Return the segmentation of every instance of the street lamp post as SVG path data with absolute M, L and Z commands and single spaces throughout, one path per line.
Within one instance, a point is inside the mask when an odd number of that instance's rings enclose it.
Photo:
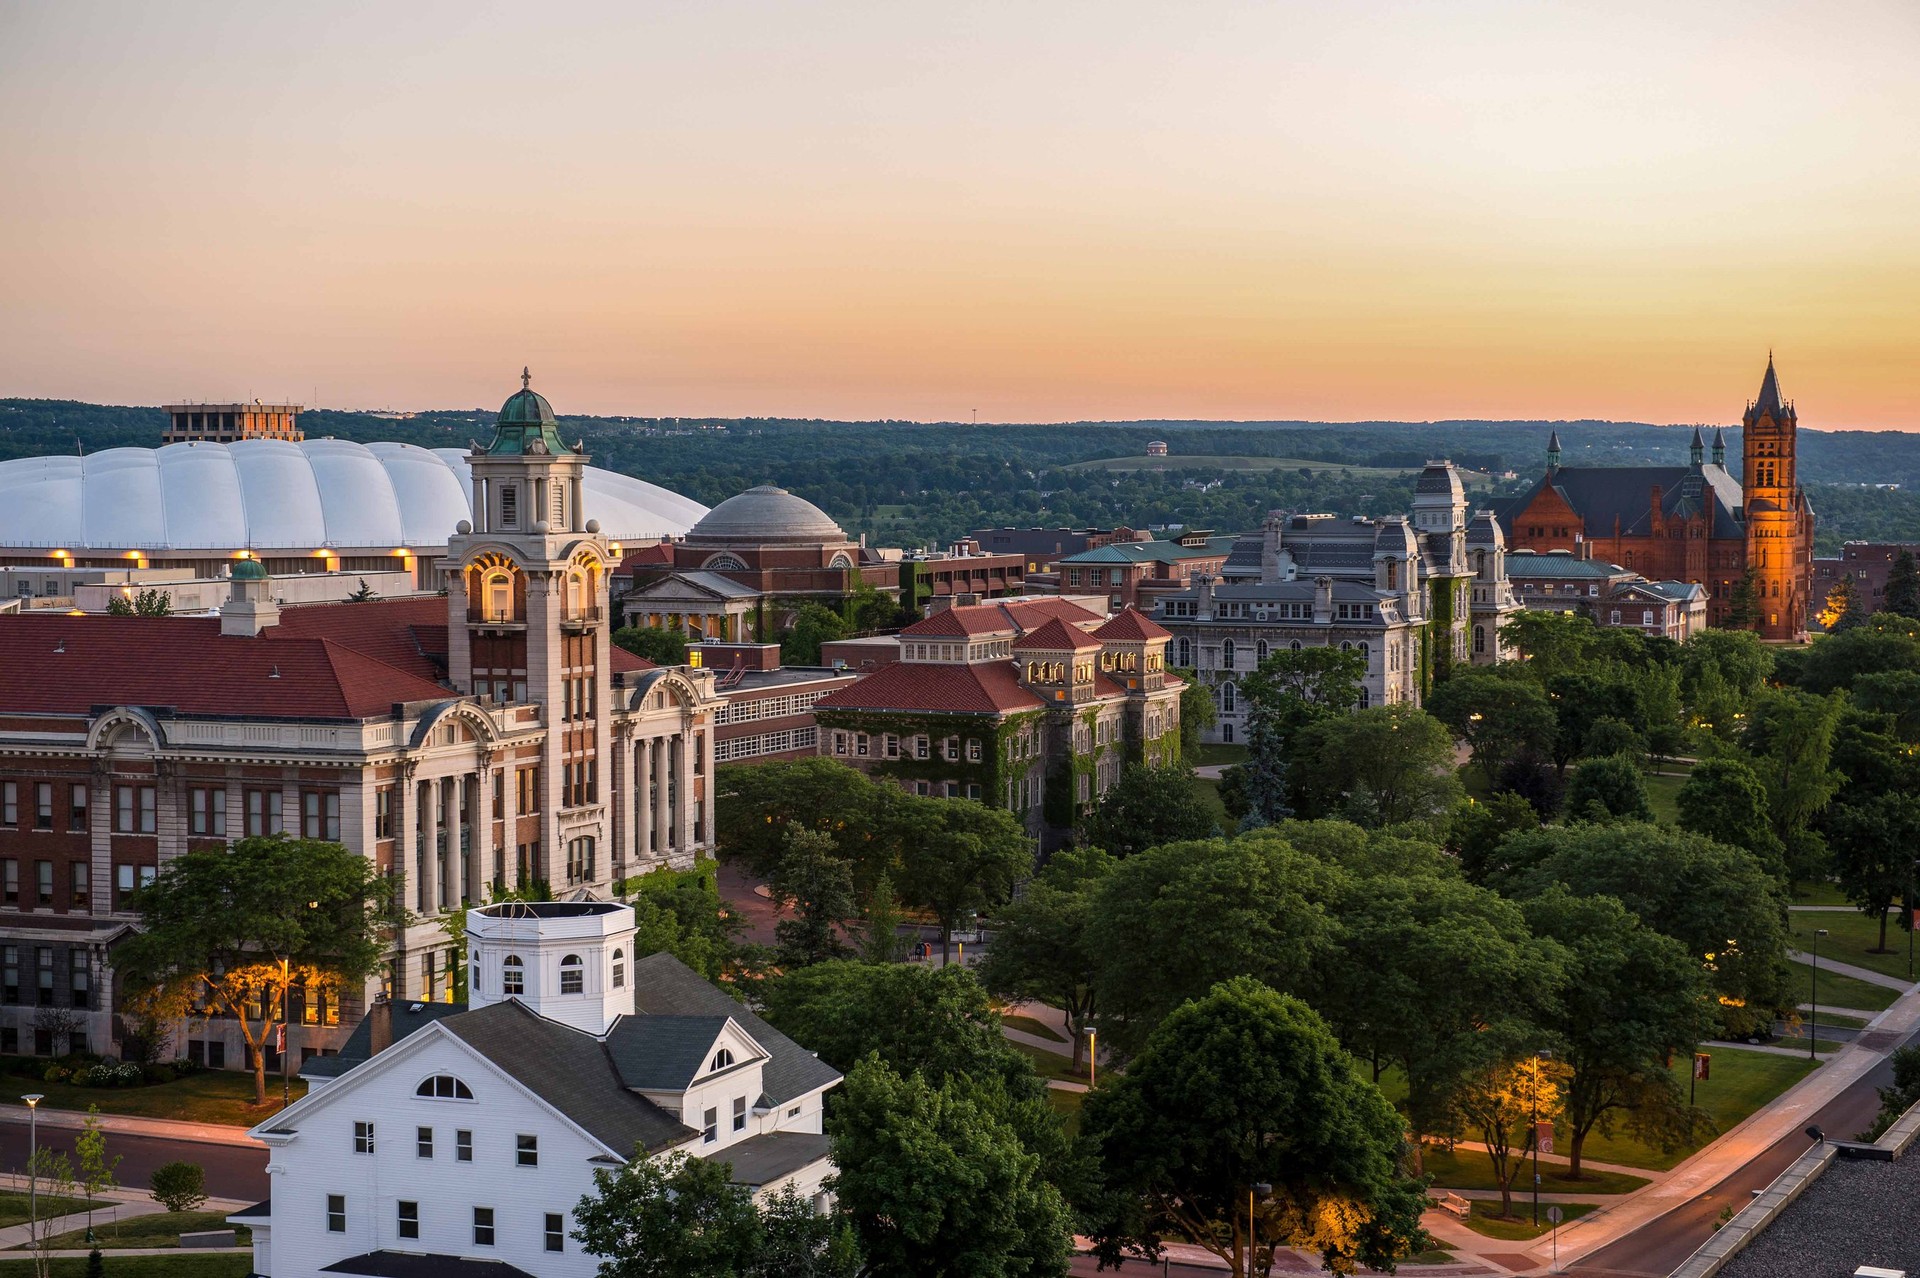
M 1249 1185 L 1248 1194 L 1248 1250 L 1246 1278 L 1251 1278 L 1257 1261 L 1256 1215 L 1255 1200 L 1265 1201 L 1272 1196 L 1273 1188 L 1270 1183 L 1256 1182 Z
M 280 1036 L 279 1052 L 283 1083 L 283 1109 L 290 1105 L 290 1079 L 288 1071 L 289 1040 L 288 1019 L 290 972 L 290 957 L 282 956 L 282 984 Z
M 1533 1223 L 1536 1228 L 1539 1222 L 1539 1197 L 1540 1187 L 1539 1156 L 1540 1152 L 1538 1108 L 1538 1091 L 1541 1084 L 1541 1071 L 1539 1063 L 1551 1059 L 1552 1051 L 1543 1049 L 1535 1054 L 1536 1064 L 1530 1094 L 1533 1127 L 1530 1136 L 1533 1166 L 1532 1182 L 1532 1213 Z
M 21 1099 L 28 1105 L 30 1113 L 30 1152 L 29 1163 L 30 1185 L 30 1212 L 29 1225 L 30 1243 L 34 1224 L 37 1220 L 37 1104 L 44 1098 L 42 1094 L 26 1094 Z
M 1810 987 L 1811 996 L 1810 1000 L 1811 1014 L 1809 1026 L 1809 1061 L 1816 1059 L 1818 1002 L 1817 997 L 1818 958 L 1819 939 L 1828 936 L 1828 929 L 1816 929 L 1812 952 L 1812 969 Z
M 1087 1042 L 1089 1086 L 1090 1090 L 1097 1083 L 1097 1029 L 1090 1025 L 1085 1027 L 1084 1031 Z

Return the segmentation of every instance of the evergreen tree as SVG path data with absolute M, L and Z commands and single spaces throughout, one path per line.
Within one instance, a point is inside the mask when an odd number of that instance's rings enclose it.
M 1841 633 L 1859 626 L 1865 619 L 1866 613 L 1851 575 L 1843 575 L 1829 591 L 1819 616 L 1820 623 L 1831 633 Z
M 1760 618 L 1756 573 L 1749 568 L 1729 597 L 1729 605 L 1722 623 L 1725 628 L 1751 631 L 1757 628 Z
M 1920 571 L 1916 570 L 1915 559 L 1910 552 L 1902 551 L 1895 560 L 1882 599 L 1881 610 L 1912 618 L 1920 618 Z

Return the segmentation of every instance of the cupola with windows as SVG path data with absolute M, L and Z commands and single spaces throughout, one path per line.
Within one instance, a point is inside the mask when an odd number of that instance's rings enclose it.
M 532 902 L 506 901 L 471 909 L 466 913 L 469 954 L 469 1007 L 476 1008 L 515 999 L 537 1014 L 596 1035 L 604 1035 L 620 1017 L 635 1014 L 633 985 L 635 917 L 631 906 L 605 901 Z

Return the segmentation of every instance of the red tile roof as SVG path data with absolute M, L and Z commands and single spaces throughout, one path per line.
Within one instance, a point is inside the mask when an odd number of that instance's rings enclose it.
M 1067 625 L 1057 617 L 1012 643 L 1013 650 L 1064 651 L 1098 650 L 1101 646 L 1098 640 L 1086 632 Z
M 658 664 L 639 656 L 617 645 L 610 645 L 610 668 L 614 673 L 656 669 Z
M 437 682 L 446 674 L 448 603 L 446 597 L 432 595 L 358 603 L 334 603 L 282 608 L 278 625 L 266 631 L 262 637 L 277 640 L 300 638 L 332 640 L 425 680 Z
M 440 699 L 453 695 L 441 685 L 333 638 L 275 634 L 273 630 L 258 638 L 219 635 L 219 618 L 179 617 L 157 618 L 25 614 L 0 617 L 0 707 L 11 713 L 87 714 L 94 706 L 122 704 L 170 708 L 188 714 L 336 719 L 386 714 L 395 702 Z
M 968 637 L 1012 630 L 1022 633 L 1045 624 L 1049 619 L 1059 619 L 1077 627 L 1101 620 L 1098 614 L 1064 599 L 1040 597 L 1028 599 L 994 601 L 986 604 L 958 606 L 942 610 L 903 629 L 900 634 L 911 637 Z
M 896 662 L 879 668 L 816 702 L 816 708 L 975 713 L 998 713 L 1038 708 L 1046 702 L 1020 685 L 1012 664 L 1001 662 L 954 665 Z
M 1137 609 L 1129 607 L 1120 612 L 1102 626 L 1092 632 L 1095 637 L 1103 641 L 1125 642 L 1170 639 L 1172 634 Z

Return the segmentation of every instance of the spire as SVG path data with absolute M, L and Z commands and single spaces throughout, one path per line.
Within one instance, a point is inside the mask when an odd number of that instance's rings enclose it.
M 1712 447 L 1712 463 L 1723 468 L 1726 462 L 1726 446 L 1722 429 L 1716 426 Z
M 1690 446 L 1690 464 L 1696 468 L 1703 463 L 1704 443 L 1699 429 L 1696 425 L 1693 431 Z
M 1772 354 L 1770 349 L 1768 363 L 1759 394 L 1754 406 L 1755 415 L 1766 415 L 1778 420 L 1782 413 L 1783 406 Z
M 1561 463 L 1561 445 L 1556 429 L 1550 435 L 1547 451 L 1547 459 L 1549 470 L 1557 470 Z

